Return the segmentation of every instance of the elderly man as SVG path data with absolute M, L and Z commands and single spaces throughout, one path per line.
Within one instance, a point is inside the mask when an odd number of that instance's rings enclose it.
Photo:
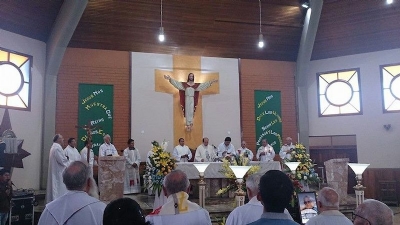
M 66 157 L 67 157 L 70 163 L 74 161 L 78 161 L 81 160 L 81 156 L 79 152 L 76 148 L 76 142 L 75 138 L 69 138 L 68 140 L 68 144 L 66 148 L 64 149 Z
M 90 196 L 90 195 L 98 197 L 96 184 L 93 178 L 89 176 L 89 167 L 82 161 L 76 161 L 66 168 L 62 175 L 64 184 L 67 186 L 68 192 L 52 202 L 47 204 L 39 220 L 38 225 L 74 225 L 78 224 L 93 225 L 101 225 L 104 210 L 107 205 L 96 198 Z
M 237 155 L 237 153 L 233 145 L 232 143 L 231 145 L 231 139 L 230 137 L 226 137 L 224 140 L 224 142 L 218 145 L 217 154 L 217 156 L 221 158 L 225 157 L 229 157 L 228 158 L 234 155 Z
M 135 144 L 133 139 L 129 139 L 127 142 L 128 146 L 123 152 L 123 156 L 124 155 L 126 160 L 125 169 L 124 193 L 125 194 L 136 193 L 140 193 L 141 189 L 140 181 L 139 168 L 141 160 L 139 149 L 135 148 Z
M 284 160 L 286 159 L 289 160 L 291 159 L 291 153 L 295 147 L 292 142 L 292 138 L 288 137 L 287 136 L 285 144 L 282 146 L 280 151 L 279 154 L 283 161 Z
M 106 134 L 103 138 L 105 143 L 102 144 L 99 148 L 99 156 L 119 156 L 118 152 L 115 147 L 111 142 L 111 138 L 110 135 Z
M 273 161 L 274 157 L 275 157 L 275 153 L 273 147 L 269 145 L 267 139 L 262 139 L 262 144 L 257 151 L 256 158 L 260 161 L 267 161 L 265 162 Z
M 263 206 L 257 198 L 259 191 L 259 186 L 261 174 L 253 174 L 246 179 L 246 186 L 248 198 L 250 199 L 248 203 L 242 206 L 235 208 L 229 215 L 226 222 L 226 225 L 241 225 L 251 223 L 259 219 L 263 213 Z M 292 219 L 288 211 L 285 209 L 285 213 Z
M 339 196 L 337 192 L 333 189 L 328 187 L 323 187 L 319 192 L 317 200 L 318 210 L 319 208 L 320 214 L 310 219 L 309 219 L 306 225 L 317 225 L 321 224 L 326 225 L 335 225 L 339 224 L 344 225 L 351 225 L 352 223 L 346 216 L 339 212 Z
M 288 225 L 298 225 L 298 223 L 294 222 L 288 215 L 284 213 L 285 208 L 290 202 L 294 189 L 292 182 L 286 174 L 280 171 L 276 170 L 269 170 L 261 177 L 259 187 L 259 192 L 257 196 L 257 199 L 262 202 L 264 209 L 260 219 L 250 224 L 251 225 L 277 224 Z
M 146 217 L 146 221 L 148 221 L 153 225 L 170 225 L 174 224 L 197 225 L 211 225 L 211 221 L 209 215 L 209 213 L 198 205 L 188 200 L 188 196 L 187 192 L 190 184 L 188 179 L 186 175 L 183 171 L 175 170 L 170 173 L 164 178 L 163 189 L 164 192 L 167 197 L 167 202 L 162 206 L 158 208 Z
M 206 137 L 204 137 L 202 141 L 202 144 L 197 147 L 195 155 L 195 161 L 198 162 L 213 162 L 216 157 L 214 146 L 210 145 L 209 144 L 209 139 Z
M 65 169 L 70 163 L 63 150 L 62 145 L 64 141 L 63 136 L 59 134 L 56 134 L 53 139 L 53 144 L 50 150 L 49 157 L 48 174 L 47 181 L 46 198 L 47 202 L 50 202 L 66 193 L 67 189 L 64 184 L 62 180 L 62 174 Z
M 176 146 L 173 150 L 173 156 L 177 162 L 187 162 L 192 158 L 192 154 L 188 146 L 184 145 L 185 141 L 184 138 L 179 138 L 179 145 Z
M 241 149 L 240 147 L 237 151 L 242 157 L 242 155 L 246 157 L 248 157 L 249 160 L 252 161 L 254 156 L 252 151 L 247 148 L 247 145 L 245 141 L 242 141 L 241 144 Z
M 366 200 L 356 208 L 355 212 L 353 216 L 353 221 L 354 225 L 393 225 L 393 211 L 385 204 L 379 201 L 373 199 L 370 199 Z

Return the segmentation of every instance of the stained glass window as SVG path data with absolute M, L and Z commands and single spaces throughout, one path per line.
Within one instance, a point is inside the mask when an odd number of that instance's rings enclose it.
M 382 91 L 383 95 L 383 108 L 384 112 L 400 112 L 400 64 L 396 64 L 398 65 L 386 65 L 380 66 L 381 70 Z

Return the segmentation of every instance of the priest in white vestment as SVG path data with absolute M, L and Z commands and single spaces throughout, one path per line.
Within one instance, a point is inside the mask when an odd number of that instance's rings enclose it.
M 146 217 L 146 221 L 153 225 L 174 225 L 172 224 L 181 225 L 211 225 L 210 217 L 208 211 L 202 208 L 198 205 L 188 200 L 188 196 L 187 192 L 190 184 L 188 179 L 186 175 L 183 171 L 179 170 L 174 170 L 166 176 L 164 180 L 163 189 L 166 194 L 167 198 L 167 202 L 163 205 L 155 210 L 150 214 Z
M 87 157 L 88 149 L 90 149 L 89 160 L 89 174 L 92 178 L 93 176 L 93 167 L 98 165 L 97 160 L 97 156 L 95 156 L 95 155 L 92 148 L 92 142 L 87 140 L 84 142 L 85 146 L 81 151 L 80 153 L 82 162 L 83 161 L 88 161 Z
M 241 156 L 245 156 L 246 157 L 251 161 L 252 161 L 254 156 L 253 152 L 249 149 L 248 150 L 247 145 L 245 141 L 242 141 L 241 143 L 241 147 L 237 150 L 239 155 Z
M 230 137 L 226 137 L 223 143 L 219 144 L 218 147 L 217 152 L 217 156 L 221 158 L 230 157 L 234 155 L 237 155 L 237 151 L 236 151 L 234 146 L 231 143 L 231 139 Z
M 68 160 L 62 147 L 64 140 L 62 135 L 56 134 L 53 139 L 53 144 L 50 150 L 49 157 L 48 174 L 47 181 L 46 198 L 46 202 L 50 202 L 66 193 L 67 191 L 66 187 L 62 180 L 62 174 L 65 169 L 69 164 L 69 160 Z
M 286 143 L 282 146 L 280 151 L 279 154 L 280 156 L 283 160 L 288 159 L 286 160 L 291 160 L 291 153 L 295 147 L 292 142 L 292 138 L 288 137 L 286 139 Z
M 266 139 L 262 139 L 262 146 L 260 146 L 257 152 L 256 157 L 259 161 L 264 161 L 268 162 L 273 161 L 274 157 L 275 157 L 275 153 L 273 147 L 269 145 L 267 140 Z
M 126 162 L 125 167 L 124 191 L 124 194 L 136 193 L 140 193 L 141 191 L 140 180 L 139 170 L 139 166 L 141 161 L 139 150 L 134 146 L 134 141 L 133 139 L 129 139 L 127 143 L 128 147 L 122 152 L 125 157 Z
M 68 159 L 70 163 L 74 161 L 76 161 L 81 160 L 81 156 L 79 152 L 76 148 L 76 142 L 75 138 L 69 138 L 68 140 L 68 144 L 66 148 L 64 149 L 66 156 Z
M 194 83 L 194 73 L 189 73 L 187 78 L 187 82 L 182 82 L 175 80 L 168 75 L 164 75 L 164 78 L 168 80 L 175 88 L 179 90 L 180 94 L 180 103 L 185 115 L 186 123 L 186 127 L 189 131 L 193 125 L 193 119 L 195 110 L 197 105 L 199 92 L 208 88 L 215 82 L 218 80 L 214 80 L 202 83 Z
M 209 144 L 209 139 L 206 137 L 202 139 L 203 143 L 197 147 L 195 155 L 195 161 L 198 162 L 213 162 L 216 157 L 215 149 L 214 146 L 210 145 Z
M 176 146 L 173 151 L 173 154 L 172 154 L 174 158 L 177 162 L 187 162 L 192 158 L 192 154 L 188 146 L 184 145 L 184 138 L 180 138 L 179 141 L 179 145 Z
M 110 135 L 106 134 L 103 138 L 104 139 L 104 143 L 99 147 L 99 156 L 119 156 L 118 152 L 115 147 L 111 142 L 111 138 Z
M 80 224 L 89 225 L 102 225 L 103 214 L 106 204 L 89 195 L 92 195 L 98 197 L 97 191 L 98 191 L 96 184 L 93 178 L 88 175 L 88 166 L 82 161 L 75 161 L 66 169 L 62 175 L 64 183 L 68 189 L 66 193 L 55 200 L 47 204 L 39 219 L 38 225 L 76 225 Z
M 248 203 L 242 206 L 235 208 L 229 215 L 226 221 L 225 225 L 243 225 L 251 223 L 259 219 L 263 213 L 264 209 L 262 203 L 257 199 L 257 195 L 259 192 L 259 184 L 262 174 L 253 174 L 246 179 L 246 183 L 247 195 L 249 199 L 250 199 Z M 291 217 L 289 212 L 285 209 L 284 213 Z

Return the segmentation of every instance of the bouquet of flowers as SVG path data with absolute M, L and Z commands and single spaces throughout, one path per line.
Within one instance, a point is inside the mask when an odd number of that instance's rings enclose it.
M 295 162 L 300 162 L 299 166 L 297 167 L 294 179 L 304 183 L 305 184 L 317 184 L 321 181 L 314 169 L 314 166 L 309 154 L 306 153 L 306 148 L 301 144 L 297 144 L 296 143 L 295 148 L 291 153 L 291 157 L 292 156 L 290 161 Z
M 231 159 L 232 160 L 223 159 L 222 169 L 219 172 L 223 174 L 229 180 L 227 186 L 218 190 L 216 194 L 220 196 L 230 191 L 231 190 L 237 190 L 238 188 L 236 182 L 236 178 L 233 172 L 229 166 L 245 166 L 249 165 L 250 160 L 247 157 L 234 155 Z M 255 165 L 250 168 L 244 177 L 243 182 L 242 188 L 246 193 L 246 184 L 245 186 L 246 177 L 256 173 L 260 170 L 260 166 L 259 165 Z
M 152 149 L 150 154 L 149 159 L 146 164 L 146 168 L 143 176 L 146 189 L 151 190 L 154 194 L 157 190 L 158 196 L 161 193 L 163 184 L 164 177 L 169 173 L 176 167 L 175 160 L 171 157 L 171 153 L 165 151 L 161 145 L 156 141 L 152 141 Z M 162 144 L 165 146 L 165 143 Z

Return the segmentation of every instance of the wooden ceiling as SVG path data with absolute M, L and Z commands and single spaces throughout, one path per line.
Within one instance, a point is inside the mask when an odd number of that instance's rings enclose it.
M 159 43 L 157 37 L 160 21 L 160 0 L 90 0 L 69 44 L 70 47 L 102 49 L 172 54 L 196 55 L 222 57 L 295 61 L 298 53 L 305 11 L 299 6 L 299 0 L 262 0 L 262 30 L 267 46 L 262 49 L 257 48 L 259 29 L 259 9 L 257 0 L 163 0 L 163 25 L 167 41 Z M 382 0 L 325 0 L 313 51 L 312 60 L 396 48 L 400 48 L 400 22 L 400 0 L 389 6 Z M 0 28 L 42 41 L 47 42 L 54 22 L 64 0 L 36 0 L 16 1 L 0 1 Z

